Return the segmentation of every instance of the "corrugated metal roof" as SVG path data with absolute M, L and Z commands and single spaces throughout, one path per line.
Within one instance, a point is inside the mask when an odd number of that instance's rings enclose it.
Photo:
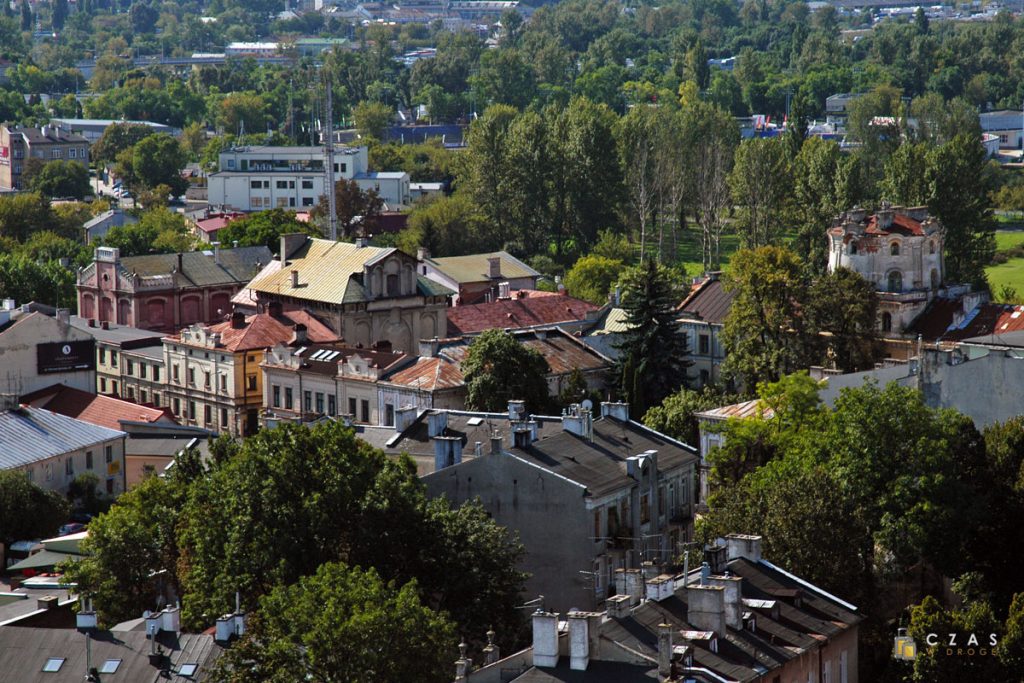
M 19 467 L 110 440 L 126 436 L 125 432 L 95 425 L 40 408 L 20 407 L 12 410 L 0 412 L 0 469 Z
M 739 403 L 696 413 L 696 417 L 705 419 L 722 421 L 734 418 L 741 419 L 756 418 L 771 419 L 774 415 L 774 411 L 770 408 L 762 406 L 759 398 Z
M 373 259 L 395 250 L 369 246 L 359 247 L 352 243 L 338 242 L 323 239 L 311 238 L 287 258 L 287 263 L 274 273 L 262 274 L 248 286 L 254 291 L 335 304 L 344 303 L 348 297 L 350 281 L 353 275 L 362 273 L 365 264 Z M 291 271 L 299 271 L 299 287 L 292 288 Z M 365 293 L 361 293 L 359 301 L 365 300 Z
M 599 306 L 565 295 L 552 295 L 498 300 L 493 302 L 447 308 L 448 328 L 449 334 L 470 334 L 492 329 L 513 329 L 576 322 L 586 319 L 588 313 L 598 310 Z
M 461 387 L 464 383 L 464 377 L 459 367 L 458 363 L 443 357 L 421 357 L 414 363 L 399 370 L 384 379 L 388 382 L 423 391 L 436 391 Z
M 541 274 L 505 251 L 450 257 L 429 259 L 440 271 L 460 284 L 483 282 L 489 282 L 493 280 L 489 275 L 490 270 L 489 259 L 497 256 L 500 260 L 500 279 L 539 277 Z
M 678 308 L 683 318 L 695 318 L 713 324 L 723 324 L 729 312 L 735 293 L 727 291 L 718 277 L 707 279 L 688 295 Z
M 588 332 L 588 335 L 598 335 L 622 333 L 629 329 L 627 322 L 627 313 L 623 308 L 613 307 L 606 310 L 602 316 L 598 321 L 597 325 Z
M 220 250 L 220 263 L 217 263 L 213 252 L 195 251 L 181 254 L 182 267 L 179 275 L 196 286 L 211 286 L 225 284 L 234 284 L 247 282 L 257 274 L 262 266 L 272 260 L 272 254 L 266 246 L 253 246 Z M 153 254 L 122 258 L 119 263 L 125 270 L 144 276 L 168 275 L 178 266 L 178 254 Z

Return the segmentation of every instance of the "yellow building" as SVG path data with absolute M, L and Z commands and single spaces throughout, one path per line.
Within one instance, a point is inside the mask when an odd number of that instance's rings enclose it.
M 167 383 L 165 399 L 181 424 L 197 426 L 237 436 L 250 435 L 259 429 L 259 415 L 263 401 L 261 365 L 265 359 L 267 349 L 277 344 L 299 344 L 336 341 L 336 336 L 326 326 L 310 314 L 302 311 L 282 312 L 278 306 L 272 306 L 270 312 L 247 316 L 238 312 L 234 313 L 230 321 L 210 326 L 197 324 L 163 340 Z

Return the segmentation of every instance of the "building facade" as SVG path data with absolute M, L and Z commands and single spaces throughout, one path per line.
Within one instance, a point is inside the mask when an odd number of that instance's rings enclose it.
M 725 358 L 724 346 L 721 341 L 721 334 L 735 294 L 726 290 L 720 278 L 720 273 L 709 273 L 692 290 L 685 300 L 679 306 L 680 329 L 686 333 L 693 367 L 689 371 L 695 382 L 694 388 L 701 388 L 708 385 L 718 385 L 721 381 L 720 367 Z
M 281 304 L 284 308 L 303 307 L 322 318 L 348 346 L 371 348 L 379 342 L 388 342 L 393 350 L 411 353 L 417 349 L 419 340 L 446 336 L 448 332 L 446 314 L 447 300 L 452 291 L 416 273 L 416 259 L 394 248 L 370 247 L 360 240 L 353 244 L 312 238 L 302 233 L 281 236 L 281 259 L 264 269 L 246 288 L 258 305 Z
M 944 237 L 942 226 L 928 214 L 925 207 L 907 208 L 884 205 L 872 216 L 860 208 L 843 213 L 828 231 L 829 252 L 828 268 L 831 273 L 842 267 L 852 270 L 874 285 L 880 299 L 878 327 L 883 334 L 901 335 L 944 286 L 945 274 L 943 251 Z
M 421 249 L 417 256 L 421 274 L 458 293 L 454 300 L 453 305 L 473 304 L 510 297 L 512 291 L 525 290 L 536 290 L 540 273 L 505 251 L 443 258 L 430 258 L 425 249 Z
M 125 366 L 122 355 L 130 351 L 141 351 L 145 349 L 162 354 L 161 345 L 162 333 L 151 330 L 145 330 L 83 318 L 78 316 L 70 316 L 71 325 L 95 339 L 96 373 L 95 385 L 92 390 L 101 395 L 125 396 L 134 401 L 135 396 L 128 396 L 125 390 Z M 147 368 L 146 376 L 152 376 Z
M 210 206 L 245 212 L 282 208 L 300 210 L 313 208 L 325 193 L 327 158 L 323 147 L 246 146 L 229 149 L 220 154 L 218 171 L 208 177 L 208 200 Z M 410 204 L 409 174 L 404 172 L 373 173 L 368 171 L 368 147 L 349 147 L 337 146 L 334 152 L 334 175 L 336 181 L 352 180 L 364 191 L 374 189 L 391 208 L 399 208 Z
M 30 159 L 43 164 L 52 161 L 76 161 L 89 168 L 89 141 L 81 135 L 63 129 L 55 125 L 47 124 L 40 128 L 0 125 L 0 190 L 20 190 L 25 189 L 21 178 Z
M 8 301 L 0 312 L 0 408 L 16 406 L 19 397 L 58 383 L 92 393 L 96 386 L 96 351 L 93 337 L 71 325 L 68 310 L 62 309 L 56 317 L 38 311 L 12 317 L 21 311 L 14 307 L 14 301 Z
M 172 254 L 159 254 L 121 258 L 118 248 L 98 247 L 92 263 L 79 271 L 77 279 L 78 313 L 81 318 L 150 330 L 170 332 L 191 324 L 220 322 L 232 310 L 231 298 L 273 258 L 266 246 L 221 249 L 216 244 L 211 250 Z

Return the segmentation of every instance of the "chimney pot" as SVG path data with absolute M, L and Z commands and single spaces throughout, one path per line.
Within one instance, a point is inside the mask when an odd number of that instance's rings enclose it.
M 215 264 L 221 265 L 220 250 L 221 243 L 215 240 L 212 244 L 214 253 Z
M 299 274 L 298 270 L 291 270 L 291 288 L 297 288 L 300 286 L 299 281 Z
M 496 455 L 503 453 L 503 437 L 499 434 L 495 434 L 490 438 L 491 448 L 491 454 Z

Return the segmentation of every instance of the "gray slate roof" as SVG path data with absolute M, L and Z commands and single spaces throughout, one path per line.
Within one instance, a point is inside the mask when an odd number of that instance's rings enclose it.
M 39 408 L 23 407 L 12 410 L 0 412 L 0 469 L 7 469 L 27 465 L 69 452 L 125 436 L 124 432 L 105 428 Z
M 181 276 L 196 286 L 211 286 L 225 284 L 248 283 L 272 258 L 272 254 L 266 246 L 254 246 L 220 250 L 220 264 L 216 263 L 212 250 L 181 253 L 182 261 Z M 148 255 L 120 258 L 120 265 L 128 271 L 137 273 L 141 276 L 167 275 L 177 268 L 178 254 L 153 254 Z

